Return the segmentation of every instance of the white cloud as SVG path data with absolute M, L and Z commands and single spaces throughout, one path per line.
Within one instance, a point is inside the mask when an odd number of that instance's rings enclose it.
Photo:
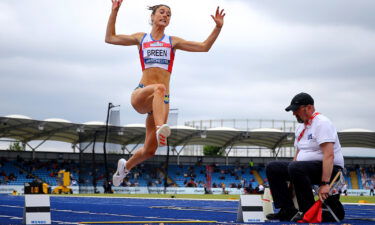
M 218 4 L 226 10 L 225 24 L 216 43 L 208 53 L 177 52 L 171 83 L 171 107 L 180 108 L 180 121 L 216 118 L 294 119 L 283 110 L 295 93 L 302 91 L 310 92 L 316 100 L 320 110 L 331 118 L 339 128 L 361 127 L 375 130 L 374 120 L 375 106 L 370 100 L 375 97 L 374 85 L 375 34 L 366 4 L 356 6 L 356 10 L 363 8 L 364 16 L 354 15 L 351 21 L 349 16 L 335 24 L 332 18 L 343 18 L 343 13 L 334 11 L 335 7 L 350 13 L 349 5 L 336 2 L 322 13 L 312 10 L 304 17 L 303 9 L 310 7 L 321 8 L 322 2 L 307 6 L 301 3 L 290 8 L 291 1 L 276 4 L 272 1 L 200 1 L 194 0 L 187 2 L 169 0 L 163 2 L 172 8 L 172 20 L 165 33 L 196 41 L 204 41 L 215 26 L 211 18 Z M 113 46 L 104 43 L 104 36 L 111 5 L 110 1 L 94 0 L 72 1 L 22 0 L 18 1 L 4 1 L 0 3 L 0 28 L 2 32 L 0 39 L 0 91 L 0 111 L 2 115 L 20 113 L 39 119 L 54 117 L 64 118 L 74 122 L 85 122 L 91 120 L 105 120 L 106 104 L 110 101 L 121 105 L 122 124 L 144 122 L 144 115 L 138 115 L 130 106 L 130 94 L 140 80 L 141 71 L 136 47 Z M 150 30 L 148 5 L 160 4 L 155 0 L 126 0 L 120 10 L 117 21 L 117 32 L 127 34 Z

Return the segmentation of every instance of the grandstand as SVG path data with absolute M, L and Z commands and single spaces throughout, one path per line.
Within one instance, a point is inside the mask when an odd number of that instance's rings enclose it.
M 104 192 L 103 186 L 105 179 L 105 175 L 103 159 L 103 154 L 97 154 L 96 158 L 98 161 L 94 168 L 90 161 L 85 162 L 80 167 L 78 155 L 73 153 L 65 153 L 37 152 L 33 160 L 31 152 L 0 151 L 0 186 L 3 187 L 23 186 L 24 182 L 31 182 L 38 178 L 47 183 L 52 187 L 57 186 L 56 175 L 59 170 L 64 169 L 71 172 L 72 185 L 76 193 L 80 191 L 79 187 L 83 188 L 88 187 L 95 187 L 96 192 Z M 225 185 L 227 191 L 242 190 L 256 193 L 256 189 L 260 184 L 267 185 L 267 181 L 264 165 L 274 158 L 245 158 L 241 157 L 231 158 L 227 166 L 226 160 L 221 157 L 195 157 L 187 156 L 179 158 L 179 164 L 177 164 L 177 156 L 171 156 L 168 171 L 168 186 L 182 188 L 201 189 L 205 188 L 208 182 L 207 175 L 211 167 L 211 179 L 212 188 L 217 188 L 217 192 L 221 192 L 223 186 Z M 160 188 L 164 188 L 164 177 L 166 173 L 165 160 L 165 156 L 158 156 L 136 167 L 131 174 L 122 185 L 123 188 L 135 187 Z M 375 159 L 352 158 L 346 159 L 346 163 L 347 172 L 345 176 L 349 189 L 354 193 L 367 193 L 373 185 L 375 181 L 375 176 L 374 169 Z M 109 169 L 111 175 L 115 170 L 117 155 L 109 155 Z M 93 156 L 90 154 L 85 154 L 84 158 L 89 159 Z M 255 162 L 253 168 L 248 164 L 251 161 Z M 10 179 L 11 173 L 14 178 Z M 79 174 L 80 168 L 82 172 Z

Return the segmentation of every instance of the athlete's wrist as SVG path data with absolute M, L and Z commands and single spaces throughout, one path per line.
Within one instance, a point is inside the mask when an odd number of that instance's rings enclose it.
M 112 8 L 112 11 L 110 12 L 117 14 L 119 10 L 119 8 Z

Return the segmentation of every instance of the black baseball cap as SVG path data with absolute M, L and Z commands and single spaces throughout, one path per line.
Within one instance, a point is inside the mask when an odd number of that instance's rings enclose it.
M 314 105 L 314 100 L 309 94 L 302 92 L 293 97 L 293 98 L 290 104 L 287 108 L 284 109 L 287 111 L 296 111 L 300 106 L 305 105 Z

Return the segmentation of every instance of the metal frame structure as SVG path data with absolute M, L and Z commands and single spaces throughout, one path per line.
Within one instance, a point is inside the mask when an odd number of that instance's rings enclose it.
M 101 122 L 91 122 L 79 124 L 60 119 L 34 120 L 28 117 L 17 115 L 6 116 L 0 117 L 0 138 L 6 138 L 18 140 L 25 146 L 27 145 L 34 151 L 47 141 L 58 141 L 70 143 L 76 148 L 78 144 L 87 142 L 92 143 L 95 136 L 95 142 L 104 142 L 106 134 L 106 124 Z M 171 127 L 172 133 L 169 139 L 169 144 L 178 155 L 181 154 L 181 150 L 177 153 L 176 146 L 199 145 L 208 145 L 219 146 L 230 151 L 233 147 L 240 146 L 255 146 L 267 148 L 273 150 L 275 157 L 282 147 L 293 147 L 294 141 L 294 132 L 290 131 L 284 131 L 273 128 L 263 128 L 248 130 L 239 130 L 234 128 L 220 127 L 205 129 L 197 129 L 193 127 L 183 126 L 176 126 Z M 145 126 L 142 124 L 131 124 L 124 126 L 113 126 L 109 123 L 108 128 L 108 137 L 107 142 L 122 145 L 124 150 L 129 145 L 138 145 L 143 142 L 145 135 Z M 356 147 L 375 148 L 375 131 L 360 129 L 349 129 L 338 132 L 342 147 Z M 34 147 L 29 146 L 29 141 L 42 141 L 38 146 Z

